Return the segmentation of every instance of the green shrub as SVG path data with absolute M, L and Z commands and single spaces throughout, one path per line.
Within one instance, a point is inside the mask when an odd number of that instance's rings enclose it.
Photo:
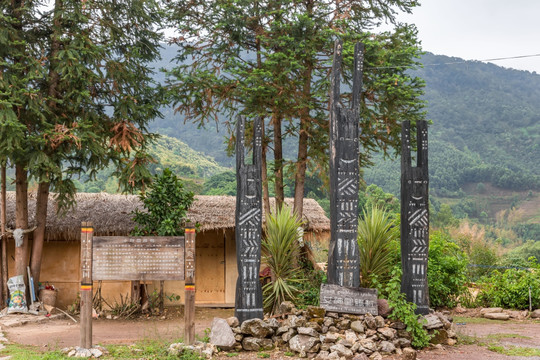
M 480 284 L 482 290 L 479 295 L 478 299 L 482 305 L 516 309 L 529 309 L 529 288 L 531 293 L 532 308 L 540 308 L 540 266 L 534 257 L 529 261 L 530 269 L 507 269 L 501 272 L 497 270 L 492 273 L 490 277 L 485 277 Z
M 262 242 L 262 246 L 263 262 L 269 266 L 272 276 L 272 282 L 268 283 L 263 286 L 263 305 L 266 311 L 274 314 L 278 307 L 283 301 L 290 300 L 294 302 L 299 291 L 298 284 L 302 282 L 301 277 L 301 273 L 298 264 L 299 245 L 298 240 L 298 228 L 302 226 L 302 222 L 298 221 L 296 217 L 285 204 L 281 210 L 277 209 L 275 214 L 268 214 L 266 220 L 264 235 Z
M 138 196 L 147 212 L 135 210 L 133 220 L 138 224 L 131 235 L 140 236 L 174 236 L 183 235 L 185 217 L 194 197 L 193 193 L 185 190 L 182 181 L 168 169 L 164 169 L 161 175 L 156 174 L 153 178 L 153 182 L 149 186 L 149 191 Z
M 373 287 L 375 278 L 380 282 L 385 283 L 389 278 L 391 269 L 396 265 L 396 260 L 398 259 L 399 247 L 398 241 L 400 237 L 399 225 L 391 217 L 390 213 L 373 205 L 369 211 L 363 210 L 363 214 L 358 223 L 358 239 L 361 281 L 361 286 L 366 288 Z
M 468 260 L 464 252 L 462 252 L 457 244 L 452 241 L 448 235 L 440 231 L 435 231 L 430 237 L 428 267 L 427 273 L 428 277 L 430 306 L 435 308 L 440 307 L 455 307 L 459 296 L 466 290 Z
M 431 337 L 420 321 L 420 316 L 415 314 L 416 305 L 407 301 L 404 293 L 401 293 L 401 277 L 402 273 L 399 265 L 392 270 L 390 279 L 383 285 L 374 281 L 379 293 L 385 296 L 392 311 L 388 318 L 395 320 L 398 320 L 402 322 L 406 325 L 406 330 L 412 335 L 412 345 L 417 348 L 422 348 L 427 346 Z

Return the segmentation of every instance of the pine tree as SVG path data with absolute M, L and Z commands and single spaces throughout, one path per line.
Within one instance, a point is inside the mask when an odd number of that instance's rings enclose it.
M 403 117 L 413 121 L 423 118 L 423 104 L 420 98 L 424 82 L 407 74 L 407 69 L 417 65 L 415 58 L 420 54 L 415 27 L 397 23 L 392 31 L 374 33 L 383 20 L 393 23 L 397 9 L 408 12 L 418 3 L 412 0 L 373 1 L 295 0 L 260 1 L 193 0 L 172 2 L 174 24 L 180 34 L 177 38 L 179 65 L 169 73 L 169 85 L 177 110 L 189 120 L 203 124 L 224 115 L 228 119 L 235 119 L 238 112 L 250 118 L 261 117 L 266 120 L 263 159 L 264 167 L 268 147 L 273 151 L 273 176 L 278 203 L 282 202 L 285 169 L 295 178 L 295 211 L 301 216 L 306 170 L 325 178 L 327 173 L 328 113 L 329 72 L 334 40 L 338 37 L 344 41 L 344 64 L 346 81 L 352 72 L 353 45 L 360 40 L 366 47 L 362 110 L 360 122 L 362 134 L 359 140 L 362 148 L 361 165 L 368 165 L 370 151 L 397 149 L 400 141 L 399 122 Z M 290 136 L 297 138 L 297 159 L 290 164 L 283 159 L 282 140 Z M 350 99 L 350 94 L 344 93 L 343 101 Z
M 160 96 L 152 80 L 152 72 L 147 63 L 159 58 L 159 27 L 163 14 L 156 0 L 113 1 L 109 0 L 55 0 L 52 6 L 46 7 L 39 1 L 14 0 L 10 2 L 2 2 L 0 16 L 0 160 L 15 165 L 17 197 L 16 227 L 28 229 L 27 191 L 29 179 L 35 179 L 39 185 L 31 266 L 35 281 L 39 278 L 49 190 L 56 192 L 60 212 L 70 207 L 76 190 L 72 179 L 84 173 L 92 177 L 96 171 L 113 162 L 117 167 L 125 188 L 140 186 L 150 177 L 144 165 L 148 158 L 144 150 L 151 137 L 146 124 L 159 114 Z M 24 273 L 28 254 L 28 242 L 25 238 L 22 246 L 16 253 L 16 274 Z

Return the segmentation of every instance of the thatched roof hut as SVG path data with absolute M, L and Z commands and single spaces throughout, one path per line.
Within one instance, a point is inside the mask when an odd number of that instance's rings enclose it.
M 102 193 L 78 193 L 76 197 L 76 206 L 64 215 L 57 215 L 57 208 L 53 193 L 50 195 L 46 231 L 46 240 L 67 241 L 76 241 L 80 239 L 80 227 L 82 221 L 90 221 L 94 224 L 95 234 L 99 236 L 125 236 L 136 226 L 132 220 L 132 212 L 136 209 L 142 209 L 142 204 L 136 195 L 121 195 Z M 192 222 L 199 222 L 201 231 L 224 229 L 232 229 L 235 225 L 235 216 L 236 198 L 232 196 L 208 196 L 198 195 L 188 213 L 188 217 Z M 306 230 L 316 232 L 329 231 L 330 223 L 323 210 L 314 199 L 304 199 L 304 212 L 303 219 L 306 225 Z M 15 192 L 7 192 L 7 227 L 11 229 L 15 228 Z M 34 218 L 36 202 L 36 193 L 29 193 L 29 219 L 30 227 L 34 225 Z M 288 198 L 285 202 L 292 207 L 293 199 Z M 270 204 L 274 204 L 273 198 Z

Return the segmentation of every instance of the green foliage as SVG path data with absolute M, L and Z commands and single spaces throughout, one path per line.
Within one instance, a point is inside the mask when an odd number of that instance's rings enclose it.
M 529 288 L 530 290 L 533 309 L 540 307 L 540 267 L 535 258 L 530 258 L 529 263 L 530 269 L 507 269 L 503 271 L 495 270 L 490 276 L 483 279 L 480 284 L 483 289 L 479 295 L 479 301 L 485 306 L 493 306 L 516 309 L 529 309 Z
M 416 305 L 406 301 L 405 294 L 401 293 L 401 268 L 397 265 L 391 272 L 390 280 L 383 286 L 379 283 L 377 287 L 380 293 L 384 294 L 392 311 L 388 318 L 401 321 L 407 326 L 406 329 L 412 336 L 412 345 L 417 348 L 422 348 L 427 346 L 431 337 L 420 321 L 420 316 L 415 314 Z
M 378 208 L 383 210 L 393 217 L 395 217 L 399 214 L 400 210 L 400 206 L 399 199 L 390 193 L 386 193 L 383 189 L 378 186 L 374 184 L 370 184 L 363 192 L 359 192 L 359 209 L 363 209 L 370 210 L 374 207 Z
M 310 305 L 319 306 L 320 294 L 320 288 L 322 283 L 326 283 L 326 273 L 320 270 L 313 269 L 313 265 L 309 260 L 305 263 L 301 263 L 302 277 L 304 280 L 298 284 L 298 288 L 299 292 L 296 299 L 295 305 L 299 308 L 304 308 Z
M 146 211 L 135 210 L 133 220 L 138 224 L 132 233 L 134 235 L 151 236 L 149 235 L 162 236 L 175 236 L 184 234 L 184 223 L 187 211 L 193 201 L 193 193 L 185 191 L 181 180 L 168 169 L 164 169 L 162 175 L 155 175 L 148 191 L 139 196 Z
M 432 227 L 439 228 L 455 227 L 459 224 L 459 220 L 455 218 L 451 208 L 448 204 L 441 204 L 439 211 L 434 214 L 435 215 L 430 216 L 430 224 Z
M 231 171 L 227 171 L 213 176 L 207 180 L 205 182 L 203 187 L 202 194 L 207 195 L 225 195 L 236 196 L 236 177 L 235 173 Z
M 524 244 L 513 249 L 506 254 L 506 258 L 512 258 L 513 260 L 512 262 L 508 262 L 509 265 L 514 266 L 523 266 L 528 258 L 532 256 L 540 260 L 540 241 L 527 240 Z
M 282 209 L 277 209 L 275 213 L 267 215 L 262 244 L 262 261 L 271 268 L 272 282 L 264 285 L 263 290 L 264 299 L 263 303 L 265 310 L 272 314 L 274 314 L 278 307 L 283 301 L 290 300 L 294 302 L 299 291 L 299 285 L 302 281 L 297 258 L 299 253 L 298 232 L 298 228 L 302 226 L 302 222 L 298 220 L 288 207 L 284 205 Z
M 390 270 L 394 267 L 399 256 L 399 245 L 400 231 L 399 226 L 396 222 L 392 220 L 389 213 L 374 206 L 370 210 L 364 209 L 362 217 L 358 220 L 358 239 L 361 282 L 362 287 L 370 288 L 374 286 L 374 279 L 385 284 L 390 275 Z
M 287 170 L 295 180 L 294 186 L 297 195 L 303 196 L 306 170 L 325 178 L 327 166 L 329 64 L 333 51 L 333 41 L 338 38 L 343 39 L 343 77 L 349 89 L 353 64 L 353 47 L 356 42 L 364 42 L 366 49 L 363 66 L 376 67 L 378 71 L 365 71 L 362 77 L 366 96 L 361 97 L 362 102 L 360 118 L 374 121 L 360 121 L 361 131 L 360 140 L 362 165 L 368 162 L 367 153 L 398 147 L 400 140 L 399 122 L 403 117 L 415 121 L 424 117 L 422 95 L 423 80 L 410 76 L 409 68 L 416 66 L 415 59 L 420 53 L 414 26 L 395 22 L 395 15 L 398 10 L 409 12 L 418 2 L 410 0 L 397 0 L 389 2 L 374 2 L 366 6 L 352 6 L 346 17 L 336 16 L 334 0 L 307 2 L 283 0 L 268 2 L 234 1 L 223 0 L 213 1 L 196 0 L 189 3 L 177 0 L 169 2 L 173 13 L 172 21 L 178 32 L 178 66 L 168 72 L 169 94 L 175 103 L 175 109 L 185 120 L 205 126 L 209 121 L 223 122 L 228 129 L 232 129 L 237 114 L 244 114 L 250 119 L 257 117 L 264 118 L 266 148 L 273 151 L 273 163 L 269 162 L 274 171 L 277 187 L 276 194 L 281 194 L 280 186 Z M 282 152 L 284 138 L 292 139 L 297 150 L 295 161 L 287 164 Z M 382 20 L 394 25 L 390 31 L 379 33 L 373 32 Z M 350 102 L 351 94 L 344 91 L 343 102 Z M 251 14 L 248 19 L 243 14 Z
M 458 297 L 466 290 L 468 260 L 464 252 L 460 250 L 459 246 L 451 240 L 449 236 L 442 232 L 438 231 L 430 234 L 428 269 L 427 273 L 428 277 L 430 305 L 435 308 L 444 306 L 452 308 L 456 306 Z

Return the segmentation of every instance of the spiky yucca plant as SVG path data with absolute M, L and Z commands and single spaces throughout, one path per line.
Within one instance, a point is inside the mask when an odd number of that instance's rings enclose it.
M 289 300 L 294 302 L 298 293 L 298 289 L 297 284 L 301 282 L 301 272 L 298 266 L 297 258 L 299 253 L 298 228 L 302 226 L 302 222 L 298 220 L 288 207 L 284 205 L 281 210 L 277 209 L 275 213 L 267 215 L 265 229 L 265 235 L 262 241 L 262 246 L 263 262 L 270 267 L 272 278 L 272 282 L 268 283 L 263 286 L 264 307 L 267 312 L 274 314 L 282 302 Z
M 377 207 L 372 207 L 370 211 L 364 210 L 358 224 L 358 240 L 360 261 L 361 287 L 372 287 L 375 285 L 374 281 L 383 282 L 388 278 L 392 268 L 398 260 L 397 253 L 399 246 L 398 240 L 400 236 L 399 225 L 392 219 L 390 214 L 383 210 Z

